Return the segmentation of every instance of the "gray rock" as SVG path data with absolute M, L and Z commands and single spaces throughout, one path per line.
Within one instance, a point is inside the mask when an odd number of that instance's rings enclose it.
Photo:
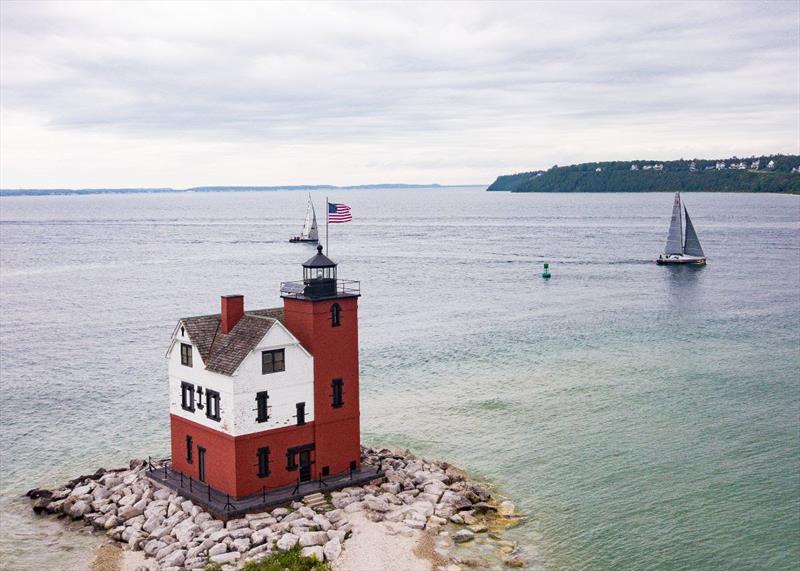
M 210 558 L 212 562 L 221 564 L 222 565 L 229 563 L 234 563 L 242 557 L 242 554 L 236 551 L 232 552 L 215 555 Z
M 331 524 L 326 517 L 320 514 L 315 514 L 313 521 L 322 531 L 326 531 L 331 528 Z
M 335 561 L 340 555 L 342 551 L 342 547 L 338 537 L 335 537 L 326 542 L 323 547 L 323 552 L 325 560 L 330 561 Z
M 72 490 L 71 496 L 82 496 L 91 493 L 94 487 L 93 482 L 88 484 L 77 487 Z
M 475 534 L 471 531 L 466 529 L 462 529 L 453 535 L 453 540 L 457 543 L 462 543 L 470 541 L 474 539 Z
M 261 555 L 270 551 L 270 546 L 265 544 L 263 545 L 259 545 L 251 549 L 245 554 L 245 558 L 249 559 Z
M 274 509 L 271 513 L 272 516 L 277 518 L 281 518 L 289 514 L 289 510 L 285 508 L 281 507 Z
M 167 546 L 165 543 L 157 539 L 151 539 L 144 544 L 143 549 L 144 553 L 149 556 L 153 556 L 160 550 Z
M 217 542 L 223 541 L 229 534 L 228 530 L 222 529 L 211 534 L 209 537 L 212 541 Z
M 126 521 L 135 517 L 142 515 L 144 511 L 142 507 L 137 507 L 130 505 L 132 506 L 126 506 L 119 509 L 117 515 L 122 521 Z
M 234 539 L 249 538 L 253 532 L 249 527 L 243 528 L 236 529 L 230 532 L 230 536 Z
M 190 500 L 186 500 L 182 502 L 180 506 L 182 511 L 187 513 L 191 513 L 192 509 L 194 508 L 194 504 Z
M 160 561 L 172 553 L 180 549 L 181 547 L 179 543 L 175 542 L 164 547 L 157 551 L 155 555 L 155 558 Z
M 277 541 L 276 546 L 279 550 L 285 551 L 289 550 L 296 545 L 299 539 L 296 535 L 289 533 L 285 534 Z
M 249 538 L 242 538 L 233 540 L 233 546 L 236 551 L 243 553 L 249 550 L 251 546 L 251 542 Z
M 119 507 L 127 507 L 132 505 L 136 503 L 139 499 L 135 494 L 128 494 L 119 500 L 117 503 Z
M 301 550 L 301 557 L 315 558 L 320 562 L 324 561 L 324 551 L 322 546 L 317 545 L 313 546 L 305 547 Z
M 381 498 L 376 498 L 372 496 L 366 496 L 363 503 L 368 509 L 379 512 L 388 512 L 390 509 L 390 505 L 385 499 Z M 344 509 L 347 511 L 347 508 Z
M 204 532 L 218 531 L 224 528 L 224 523 L 219 520 L 208 520 L 210 521 L 205 521 L 199 524 L 201 528 Z
M 159 527 L 160 527 L 164 520 L 164 518 L 160 516 L 153 516 L 148 519 L 145 522 L 142 526 L 142 529 L 147 532 L 150 533 Z
M 251 519 L 249 522 L 250 528 L 255 531 L 268 527 L 277 523 L 276 519 L 272 517 L 265 517 L 267 518 L 255 519 Z
M 89 503 L 83 500 L 78 500 L 70 507 L 69 511 L 69 515 L 74 519 L 78 519 L 83 517 L 88 513 L 92 511 L 92 509 Z
M 228 551 L 226 543 L 219 543 L 209 549 L 208 552 L 209 557 L 225 553 Z
M 319 531 L 321 532 L 307 532 L 302 534 L 299 538 L 299 542 L 302 547 L 306 547 L 318 545 L 324 545 L 329 539 L 326 532 Z
M 300 514 L 301 516 L 306 518 L 311 519 L 313 518 L 315 514 L 314 510 L 306 506 L 302 506 L 297 510 Z
M 382 489 L 392 494 L 398 494 L 401 490 L 401 485 L 396 482 L 388 482 L 381 485 L 381 489 Z
M 356 501 L 349 504 L 344 507 L 344 513 L 353 513 L 363 511 L 363 505 L 361 501 Z
M 171 495 L 171 491 L 167 489 L 159 489 L 154 492 L 153 497 L 157 500 L 167 500 L 169 499 Z

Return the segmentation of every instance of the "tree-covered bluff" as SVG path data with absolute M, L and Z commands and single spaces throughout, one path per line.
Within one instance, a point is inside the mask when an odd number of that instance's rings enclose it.
M 562 167 L 556 165 L 545 171 L 536 171 L 499 176 L 487 191 L 533 192 L 638 192 L 671 191 L 800 193 L 800 155 L 764 155 L 759 157 L 718 159 L 700 159 L 665 161 L 640 160 L 585 163 Z

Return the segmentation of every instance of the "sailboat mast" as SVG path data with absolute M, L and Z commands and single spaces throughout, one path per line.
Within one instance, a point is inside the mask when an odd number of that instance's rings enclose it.
M 327 195 L 326 198 L 326 244 L 325 251 L 326 255 L 329 255 L 329 201 Z

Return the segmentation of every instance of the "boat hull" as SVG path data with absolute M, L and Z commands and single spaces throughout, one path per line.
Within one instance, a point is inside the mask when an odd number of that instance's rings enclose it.
M 681 255 L 675 255 L 665 256 L 661 255 L 655 262 L 659 265 L 684 265 L 688 264 L 693 265 L 706 265 L 706 258 L 704 257 Z
M 319 239 L 314 239 L 297 237 L 293 237 L 289 239 L 289 242 L 294 243 L 298 242 L 313 243 L 318 243 Z

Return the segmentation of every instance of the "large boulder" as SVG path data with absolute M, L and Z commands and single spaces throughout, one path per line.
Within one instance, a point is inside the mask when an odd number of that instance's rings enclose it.
M 90 504 L 83 500 L 79 500 L 70 507 L 69 511 L 69 515 L 74 519 L 78 519 L 84 517 L 88 513 L 92 511 Z
M 388 502 L 383 498 L 371 496 L 366 496 L 363 503 L 368 509 L 379 512 L 387 512 L 390 510 L 390 506 Z M 347 508 L 344 509 L 347 511 Z
M 342 551 L 342 547 L 338 537 L 336 537 L 326 542 L 323 547 L 323 552 L 325 560 L 330 561 L 335 561 L 340 555 Z
M 453 540 L 457 543 L 462 543 L 470 541 L 474 539 L 475 534 L 471 531 L 466 529 L 462 529 L 453 535 Z
M 313 546 L 305 547 L 301 550 L 301 556 L 303 557 L 314 558 L 321 562 L 324 561 L 324 551 L 322 546 L 317 545 Z
M 289 550 L 296 545 L 299 539 L 295 534 L 287 533 L 282 535 L 280 539 L 276 542 L 276 547 L 280 550 L 285 551 Z
M 241 552 L 234 551 L 231 552 L 215 555 L 210 558 L 212 562 L 222 565 L 233 563 L 239 560 L 242 556 Z
M 299 542 L 302 547 L 306 547 L 318 545 L 324 545 L 328 540 L 327 532 L 322 531 L 317 532 L 307 532 L 302 534 L 299 538 Z
M 144 509 L 133 505 L 129 505 L 131 506 L 126 506 L 119 509 L 117 515 L 121 521 L 125 521 L 144 514 Z

